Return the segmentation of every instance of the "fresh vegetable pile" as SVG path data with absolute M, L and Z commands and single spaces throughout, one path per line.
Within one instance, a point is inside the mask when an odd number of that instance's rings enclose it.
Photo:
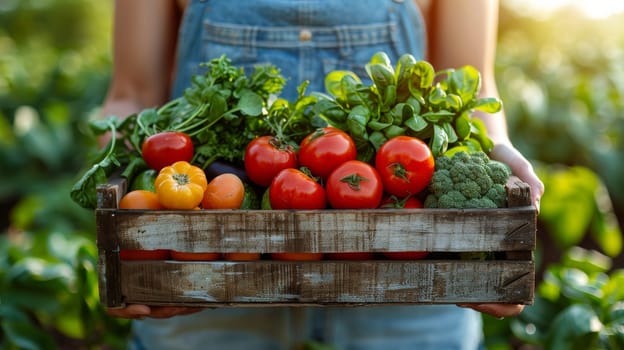
M 193 210 L 198 209 L 357 209 L 416 207 L 445 208 L 493 208 L 506 206 L 505 183 L 510 175 L 508 167 L 487 158 L 492 144 L 482 123 L 470 115 L 476 110 L 493 113 L 502 108 L 499 99 L 478 97 L 481 82 L 479 72 L 472 67 L 436 72 L 428 62 L 415 60 L 411 55 L 403 55 L 394 67 L 385 53 L 377 53 L 366 66 L 371 83 L 367 85 L 352 71 L 333 71 L 326 76 L 325 83 L 328 93 L 306 93 L 306 82 L 299 87 L 297 100 L 289 102 L 278 97 L 285 80 L 273 65 L 258 66 L 249 76 L 223 56 L 205 65 L 206 74 L 196 76 L 184 95 L 158 108 L 150 108 L 124 118 L 113 117 L 92 122 L 93 129 L 97 134 L 110 133 L 113 137 L 88 171 L 76 182 L 71 194 L 76 202 L 87 208 L 95 208 L 95 187 L 116 172 L 130 181 L 130 190 L 120 202 L 120 208 Z M 215 163 L 223 168 L 215 170 Z

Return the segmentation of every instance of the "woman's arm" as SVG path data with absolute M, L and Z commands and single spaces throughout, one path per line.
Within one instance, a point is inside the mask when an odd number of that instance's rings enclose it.
M 495 67 L 496 46 L 498 25 L 498 10 L 499 2 L 495 0 L 474 0 L 468 1 L 446 0 L 432 1 L 428 19 L 429 31 L 429 45 L 428 58 L 437 70 L 448 68 L 458 68 L 465 65 L 472 65 L 480 71 L 482 76 L 482 84 L 481 95 L 489 97 L 499 97 L 494 71 Z M 536 175 L 531 165 L 525 157 L 517 151 L 510 141 L 504 111 L 494 114 L 481 113 L 476 116 L 484 121 L 490 137 L 496 145 L 489 156 L 509 165 L 514 173 L 530 185 L 532 200 L 539 210 L 539 200 L 544 190 L 543 184 Z
M 117 0 L 115 4 L 113 42 L 113 68 L 111 84 L 102 108 L 102 115 L 116 115 L 122 117 L 137 112 L 143 108 L 152 107 L 163 104 L 168 98 L 173 72 L 177 32 L 181 14 L 175 0 Z
M 497 0 L 472 0 L 468 1 L 448 0 L 436 0 L 431 2 L 428 21 L 429 31 L 428 39 L 429 43 L 428 59 L 434 66 L 436 70 L 461 67 L 465 65 L 472 65 L 480 71 L 482 76 L 481 96 L 499 97 L 494 71 L 495 65 L 496 47 L 498 24 L 498 8 L 499 4 Z M 506 119 L 503 111 L 495 114 L 489 114 L 483 113 L 476 116 L 484 121 L 489 135 L 495 145 L 490 156 L 509 165 L 514 173 L 530 185 L 532 200 L 539 210 L 539 200 L 544 190 L 543 184 L 538 178 L 529 162 L 511 143 L 508 134 Z M 469 304 L 464 306 L 499 317 L 516 315 L 523 310 L 523 305 L 501 304 Z

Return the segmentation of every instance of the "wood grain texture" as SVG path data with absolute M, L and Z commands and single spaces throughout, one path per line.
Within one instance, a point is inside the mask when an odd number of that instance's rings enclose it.
M 422 260 L 418 261 L 357 261 L 289 262 L 258 261 L 254 262 L 122 262 L 122 280 L 123 292 L 128 303 L 143 302 L 158 305 L 177 304 L 182 305 L 215 307 L 247 304 L 260 305 L 280 304 L 285 305 L 353 305 L 375 303 L 429 304 L 436 303 L 493 302 L 531 303 L 533 296 L 534 275 L 532 262 L 502 261 L 460 261 Z
M 419 250 L 434 251 L 513 251 L 534 249 L 536 224 L 534 210 L 528 206 L 510 209 L 461 210 L 445 209 L 406 209 L 295 211 L 234 210 L 222 211 L 164 211 L 98 210 L 98 220 L 114 220 L 119 246 L 123 249 L 156 249 L 165 248 L 193 252 L 209 251 L 226 252 L 319 252 L 370 251 L 374 252 Z

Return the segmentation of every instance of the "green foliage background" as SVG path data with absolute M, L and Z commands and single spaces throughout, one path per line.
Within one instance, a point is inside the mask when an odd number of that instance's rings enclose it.
M 131 324 L 107 317 L 97 298 L 94 214 L 75 205 L 68 196 L 71 185 L 94 149 L 94 141 L 86 127 L 86 120 L 97 112 L 109 80 L 112 2 L 89 0 L 1 0 L 0 11 L 0 349 L 99 348 L 123 348 Z M 539 282 L 537 303 L 516 320 L 499 321 L 485 317 L 488 349 L 509 349 L 526 344 L 565 348 L 570 345 L 561 339 L 583 339 L 577 343 L 607 349 L 620 345 L 623 295 L 610 289 L 622 279 L 622 224 L 624 220 L 624 116 L 624 22 L 621 15 L 599 21 L 586 19 L 573 12 L 559 13 L 545 20 L 521 15 L 512 8 L 502 7 L 497 66 L 498 78 L 513 141 L 535 164 L 548 189 L 542 200 L 537 258 L 545 278 Z M 566 321 L 566 317 L 600 321 L 601 329 Z M 549 323 L 531 322 L 536 314 L 559 326 L 550 328 Z M 576 328 L 561 326 L 574 323 Z

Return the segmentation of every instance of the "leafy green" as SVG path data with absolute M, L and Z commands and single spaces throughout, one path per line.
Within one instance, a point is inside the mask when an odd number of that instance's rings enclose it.
M 527 306 L 521 315 L 511 323 L 513 333 L 523 341 L 533 344 L 542 344 L 549 349 L 620 349 L 624 344 L 621 330 L 624 325 L 624 292 L 620 286 L 624 281 L 624 271 L 620 269 L 608 272 L 611 266 L 611 259 L 597 252 L 575 247 L 564 256 L 561 263 L 549 266 L 538 288 L 538 294 L 533 305 Z
M 365 66 L 368 77 L 373 81 L 370 85 L 363 84 L 361 78 L 351 71 L 333 71 L 326 75 L 325 84 L 328 94 L 318 94 L 319 101 L 315 106 L 315 112 L 331 125 L 346 131 L 354 138 L 358 151 L 358 158 L 365 161 L 371 161 L 376 151 L 386 140 L 399 135 L 409 135 L 425 140 L 436 157 L 443 154 L 450 147 L 469 145 L 470 150 L 489 152 L 493 146 L 487 135 L 484 125 L 477 119 L 471 118 L 471 113 L 476 110 L 488 113 L 496 113 L 501 109 L 502 103 L 498 98 L 480 98 L 481 78 L 480 73 L 473 66 L 468 66 L 436 72 L 427 61 L 417 61 L 413 56 L 406 54 L 400 57 L 397 63 L 394 67 L 386 54 L 378 51 Z
M 259 135 L 275 135 L 295 145 L 316 126 L 326 125 L 319 117 L 314 123 L 310 106 L 316 102 L 315 97 L 305 95 L 306 82 L 300 86 L 298 99 L 292 103 L 278 98 L 273 104 L 269 102 L 280 93 L 285 83 L 285 79 L 274 65 L 258 65 L 248 76 L 241 67 L 235 67 L 225 55 L 205 63 L 206 73 L 192 77 L 192 83 L 181 96 L 168 102 L 159 108 L 148 108 L 124 118 L 112 117 L 102 120 L 94 120 L 90 126 L 97 136 L 107 132 L 113 136 L 103 152 L 98 155 L 93 163 L 76 182 L 71 192 L 71 198 L 84 208 L 96 208 L 96 188 L 98 184 L 104 184 L 113 172 L 123 170 L 120 175 L 130 180 L 146 168 L 141 156 L 141 146 L 145 138 L 162 131 L 179 131 L 190 135 L 195 147 L 195 153 L 192 163 L 206 169 L 213 161 L 222 160 L 237 165 L 242 165 L 244 151 L 249 141 Z

